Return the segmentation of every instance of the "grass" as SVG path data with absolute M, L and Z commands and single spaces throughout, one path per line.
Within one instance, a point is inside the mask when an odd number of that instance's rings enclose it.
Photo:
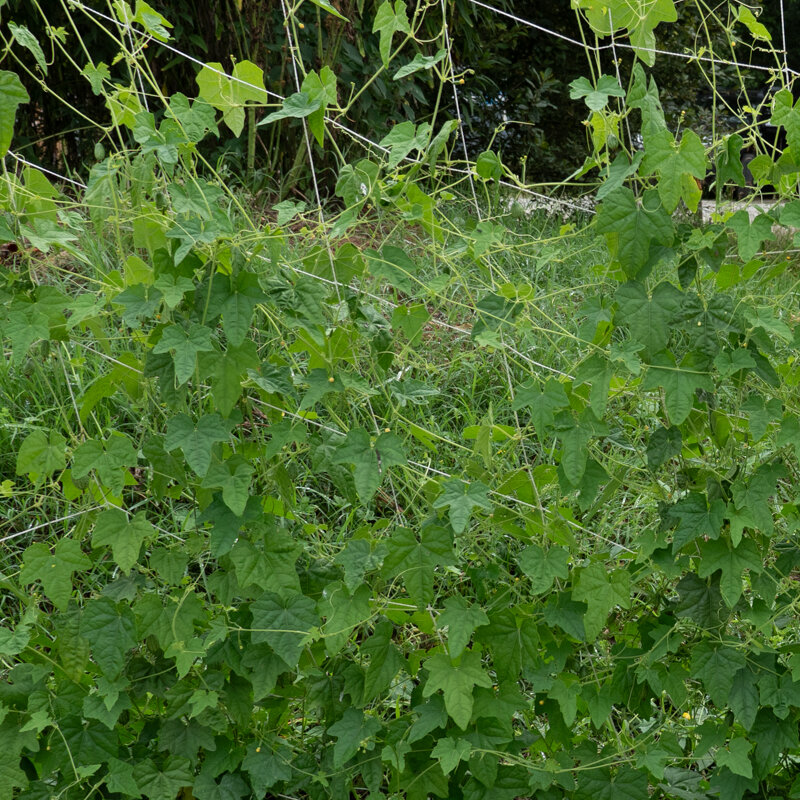
M 588 446 L 607 474 L 586 497 L 568 488 L 560 469 L 561 439 L 537 433 L 530 407 L 514 408 L 513 398 L 529 384 L 572 381 L 570 415 L 589 402 L 591 381 L 580 385 L 574 378 L 588 359 L 625 340 L 611 329 L 615 293 L 624 277 L 610 267 L 607 245 L 593 233 L 589 216 L 566 223 L 544 212 L 494 215 L 485 207 L 479 222 L 466 202 L 444 205 L 439 237 L 378 207 L 346 239 L 358 260 L 368 248 L 398 247 L 416 264 L 413 295 L 368 274 L 337 289 L 325 276 L 328 247 L 335 255 L 343 245 L 309 215 L 282 229 L 251 230 L 235 210 L 249 204 L 243 195 L 231 207 L 233 238 L 206 250 L 209 265 L 250 262 L 256 269 L 269 298 L 258 305 L 248 333 L 261 373 L 252 373 L 227 423 L 235 438 L 217 444 L 220 459 L 240 455 L 254 466 L 252 493 L 273 510 L 275 531 L 247 530 L 248 541 L 274 535 L 288 537 L 269 547 L 295 547 L 302 591 L 322 603 L 343 576 L 338 566 L 351 542 L 363 539 L 378 554 L 399 525 L 417 529 L 433 516 L 431 506 L 450 475 L 489 488 L 492 510 L 477 509 L 467 530 L 455 536 L 455 560 L 439 566 L 429 609 L 415 609 L 400 577 L 370 577 L 376 612 L 397 624 L 395 641 L 412 663 L 445 641 L 432 613 L 456 595 L 494 611 L 527 609 L 538 614 L 517 557 L 531 541 L 569 549 L 571 564 L 624 564 L 638 587 L 628 614 L 633 620 L 671 601 L 681 569 L 664 551 L 663 509 L 693 487 L 691 474 L 723 474 L 736 462 L 752 466 L 768 455 L 766 441 L 752 443 L 746 462 L 739 454 L 754 424 L 744 410 L 753 384 L 734 381 L 707 411 L 731 431 L 714 445 L 697 410 L 697 438 L 684 438 L 681 474 L 660 475 L 648 465 L 646 443 L 664 418 L 663 398 L 644 392 L 637 372 L 611 382 L 607 432 Z M 82 262 L 27 250 L 6 265 L 5 284 L 21 304 L 35 298 L 54 321 L 66 296 L 91 295 L 99 304 L 86 323 L 25 349 L 7 340 L 0 375 L 0 459 L 4 548 L 0 571 L 5 615 L 14 620 L 29 602 L 18 585 L 23 552 L 34 542 L 53 544 L 66 536 L 89 543 L 100 510 L 122 503 L 131 511 L 144 509 L 156 532 L 130 576 L 121 576 L 105 555 L 80 582 L 79 603 L 100 594 L 122 599 L 167 585 L 196 586 L 231 608 L 254 590 L 231 583 L 238 568 L 231 556 L 210 553 L 206 520 L 217 486 L 204 484 L 164 442 L 169 421 L 176 413 L 211 414 L 219 403 L 218 389 L 200 365 L 185 396 L 146 378 L 153 333 L 179 317 L 181 307 L 161 309 L 162 319 L 120 320 L 119 291 L 149 273 L 152 254 L 132 241 L 138 210 L 131 205 L 100 237 L 89 225 L 76 227 Z M 71 452 L 87 439 L 125 432 L 134 444 L 138 462 L 126 469 L 124 492 L 116 497 L 95 476 L 73 479 L 69 466 L 40 481 L 14 474 L 20 445 L 35 431 L 59 433 Z M 734 306 L 764 306 L 783 319 L 800 283 L 791 243 L 780 239 L 759 264 L 702 271 L 694 287 L 701 295 L 724 284 Z M 374 438 L 386 430 L 402 436 L 409 464 L 391 470 L 372 502 L 360 501 L 350 468 L 335 459 L 344 433 L 361 426 Z M 285 702 L 283 730 L 296 742 L 325 741 L 327 708 L 294 696 Z M 577 647 L 560 668 L 610 679 L 618 658 L 613 640 L 600 639 L 593 647 Z M 627 748 L 651 742 L 650 727 L 686 725 L 663 709 L 648 719 L 645 701 L 625 722 Z M 787 412 L 798 413 L 796 368 L 790 358 L 772 395 Z M 417 700 L 409 677 L 396 682 L 387 701 L 406 709 Z M 197 292 L 193 307 L 217 315 L 208 281 Z M 655 267 L 648 284 L 673 279 L 675 265 L 669 259 Z M 317 401 L 303 404 L 315 369 L 323 371 Z M 525 712 L 531 730 L 549 731 L 534 707 Z M 673 712 L 702 708 L 705 700 L 696 692 Z M 228 634 L 248 627 L 228 609 L 225 613 Z M 362 645 L 368 625 L 333 660 Z M 402 308 L 420 316 L 416 326 L 404 327 Z M 636 642 L 622 621 L 615 641 Z M 283 383 L 279 392 L 263 377 Z

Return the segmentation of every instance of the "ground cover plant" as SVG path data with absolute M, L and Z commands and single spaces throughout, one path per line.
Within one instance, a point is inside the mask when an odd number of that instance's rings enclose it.
M 299 126 L 311 171 L 321 148 L 341 157 L 347 117 L 358 106 L 328 67 L 315 71 L 297 58 L 297 93 L 271 98 L 254 63 L 198 65 L 197 90 L 165 98 L 149 70 L 146 47 L 175 46 L 168 21 L 146 2 L 98 9 L 68 3 L 73 26 L 42 42 L 6 17 L 0 81 L 0 255 L 0 491 L 2 524 L 0 568 L 0 798 L 367 798 L 735 798 L 799 797 L 800 647 L 797 618 L 800 437 L 798 276 L 792 230 L 800 227 L 799 110 L 778 50 L 771 91 L 736 132 L 710 140 L 667 126 L 651 68 L 657 27 L 674 19 L 673 3 L 578 2 L 576 12 L 596 42 L 630 43 L 637 61 L 625 86 L 603 65 L 606 51 L 587 47 L 589 69 L 571 92 L 586 114 L 595 209 L 567 199 L 531 211 L 518 179 L 492 150 L 467 157 L 456 120 L 433 118 L 395 125 L 358 158 L 340 159 L 333 197 L 297 196 L 265 208 L 233 182 L 225 164 L 205 161 L 198 143 L 249 126 Z M 107 104 L 92 169 L 65 182 L 19 160 L 12 147 L 14 112 L 54 58 L 70 58 Z M 428 69 L 445 93 L 459 86 L 439 5 L 385 3 L 376 12 L 381 76 L 399 80 Z M 704 23 L 739 48 L 771 49 L 771 34 L 745 5 L 712 10 L 698 3 Z M 754 183 L 784 199 L 769 212 L 726 208 L 725 198 L 746 187 L 743 151 Z M 81 47 L 81 26 L 100 24 L 120 50 L 115 65 L 99 64 Z M 721 202 L 710 224 L 697 222 L 703 180 Z M 304 32 L 289 6 L 285 10 L 289 50 Z M 440 23 L 435 42 L 420 41 L 434 20 Z M 314 0 L 322 15 L 337 7 Z

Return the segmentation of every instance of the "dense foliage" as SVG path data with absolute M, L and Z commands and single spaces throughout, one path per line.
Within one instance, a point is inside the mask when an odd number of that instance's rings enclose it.
M 468 0 L 448 3 L 451 46 L 456 67 L 466 80 L 460 92 L 466 136 L 471 149 L 495 148 L 512 167 L 538 182 L 562 180 L 582 164 L 587 143 L 579 108 L 569 100 L 569 84 L 585 73 L 586 60 L 578 58 L 573 44 L 549 32 L 592 44 L 593 37 L 566 0 L 495 0 L 495 13 Z M 279 0 L 212 0 L 198 4 L 164 0 L 158 8 L 173 25 L 172 34 L 182 51 L 200 61 L 190 61 L 169 50 L 150 48 L 147 63 L 164 95 L 170 96 L 194 84 L 199 62 L 219 63 L 229 72 L 237 62 L 249 60 L 263 70 L 265 87 L 284 96 L 294 89 L 291 61 Z M 379 3 L 351 0 L 333 2 L 342 19 L 308 1 L 297 5 L 294 15 L 304 27 L 297 43 L 305 63 L 318 71 L 326 66 L 336 73 L 342 94 L 365 87 L 356 112 L 347 116 L 348 125 L 368 136 L 387 121 L 423 120 L 435 110 L 439 83 L 425 70 L 402 82 L 372 73 L 379 54 L 379 34 L 371 28 Z M 18 111 L 16 147 L 21 154 L 52 169 L 79 168 L 90 158 L 100 133 L 91 122 L 103 118 L 104 97 L 82 71 L 86 64 L 65 54 L 65 43 L 55 36 L 49 47 L 47 81 L 36 81 L 37 63 L 34 53 L 18 46 L 11 52 L 32 100 Z M 213 163 L 223 156 L 251 189 L 285 193 L 291 186 L 307 187 L 308 165 L 294 161 L 302 141 L 298 128 L 284 124 L 248 137 L 250 129 L 221 141 L 209 136 L 198 146 Z M 722 58 L 773 66 L 775 57 L 736 29 L 735 21 L 693 2 L 677 4 L 677 20 L 660 31 L 659 47 L 681 54 L 712 50 Z M 663 59 L 652 65 L 669 121 L 676 126 L 682 112 L 696 131 L 712 126 L 712 77 L 708 70 L 676 69 L 674 59 Z M 9 20 L 28 29 L 38 41 L 49 42 L 53 31 L 70 31 L 71 5 L 30 0 L 5 0 L 0 5 L 0 21 Z M 113 81 L 127 81 L 131 75 L 125 62 L 115 59 L 120 47 L 102 19 L 90 16 L 81 19 L 80 37 L 93 62 L 106 64 Z M 789 66 L 800 68 L 800 0 L 784 0 L 782 4 L 767 3 L 760 18 L 780 46 L 782 28 L 787 33 Z M 716 89 L 732 94 L 718 109 L 730 132 L 739 127 L 749 98 L 738 97 L 741 76 L 735 68 L 716 67 Z M 424 29 L 414 46 L 421 55 L 434 56 L 438 50 L 439 3 L 430 3 L 426 11 Z M 598 52 L 597 70 L 613 74 L 617 66 L 626 81 L 634 63 L 622 37 L 623 48 Z M 335 180 L 335 159 L 326 159 L 318 175 L 326 190 Z M 764 75 L 756 70 L 746 77 L 751 88 L 764 85 Z M 534 22 L 538 27 L 523 26 L 503 13 Z M 440 100 L 452 115 L 453 101 L 447 93 Z M 0 29 L 7 45 L 14 41 L 10 31 Z M 263 115 L 260 109 L 252 110 L 256 121 Z
M 103 104 L 106 131 L 87 182 L 59 183 L 13 158 L 14 116 L 31 98 L 8 58 L 0 72 L 0 333 L 0 494 L 4 524 L 0 565 L 0 798 L 205 800 L 277 797 L 634 800 L 647 797 L 701 800 L 799 796 L 800 650 L 797 616 L 800 442 L 798 278 L 789 229 L 800 228 L 800 115 L 780 60 L 761 110 L 776 133 L 770 141 L 757 117 L 735 134 L 670 126 L 653 73 L 655 36 L 678 15 L 672 1 L 576 0 L 581 24 L 602 39 L 611 31 L 635 49 L 629 82 L 595 71 L 570 83 L 570 94 L 592 142 L 585 168 L 599 206 L 566 219 L 525 208 L 513 188 L 516 177 L 493 149 L 465 159 L 457 121 L 443 116 L 375 127 L 364 157 L 343 159 L 341 87 L 334 71 L 296 60 L 300 89 L 277 103 L 256 63 L 203 64 L 192 89 L 165 94 L 147 63 L 148 49 L 172 42 L 169 21 L 147 3 L 115 3 L 108 29 L 119 49 L 117 76 L 82 49 L 80 3 L 65 7 L 75 25 L 51 33 L 82 66 Z M 310 167 L 323 151 L 336 169 L 335 200 L 326 206 L 295 196 L 262 214 L 202 147 L 207 138 L 241 134 L 258 107 L 263 131 L 296 128 Z M 375 9 L 373 75 L 396 83 L 427 73 L 443 95 L 461 85 L 438 8 L 387 2 Z M 770 211 L 725 208 L 724 198 L 747 183 L 741 157 L 747 149 L 753 183 L 785 197 Z M 722 28 L 767 51 L 771 36 L 747 7 L 732 2 Z M 12 53 L 30 53 L 45 84 L 53 64 L 29 29 L 11 19 Z M 708 225 L 696 218 L 703 180 L 714 182 L 719 208 Z M 286 30 L 299 42 L 306 24 L 287 7 Z M 339 12 L 325 0 L 314 0 L 323 20 Z M 433 36 L 439 46 L 424 56 L 416 40 Z

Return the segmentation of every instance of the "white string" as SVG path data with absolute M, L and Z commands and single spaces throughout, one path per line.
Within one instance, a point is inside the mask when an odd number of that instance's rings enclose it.
M 43 172 L 62 181 L 70 183 L 83 189 L 88 189 L 85 183 L 67 177 L 48 169 L 33 163 L 23 158 L 12 151 L 8 149 L 7 154 L 14 158 L 19 162 L 25 165 Z
M 36 531 L 42 528 L 51 526 L 92 512 L 97 510 L 101 510 L 105 506 L 97 506 L 86 509 L 64 516 L 43 522 L 20 531 L 11 534 L 0 539 L 0 544 Z
M 454 104 L 456 115 L 459 125 L 459 131 L 465 160 L 468 164 L 470 161 L 464 129 L 463 119 L 461 114 L 458 91 L 455 82 L 455 68 L 453 60 L 445 0 L 440 0 L 445 45 L 448 57 L 450 77 L 453 92 Z M 482 219 L 481 212 L 474 183 L 474 179 L 471 171 L 468 171 L 468 176 L 476 212 L 478 219 Z
M 597 45 L 592 45 L 570 37 L 526 19 L 520 17 L 478 0 L 467 0 L 472 4 L 486 9 L 498 15 L 506 17 L 522 25 L 539 31 L 568 42 L 585 50 L 596 52 L 613 48 L 613 44 Z M 770 72 L 774 72 L 775 68 L 730 60 L 684 53 L 654 48 L 635 46 L 628 43 L 617 42 L 615 46 L 641 52 L 645 52 L 674 57 L 686 60 L 695 60 L 728 66 L 735 66 L 743 68 Z M 786 68 L 787 72 L 799 76 L 800 72 Z
M 322 206 L 321 197 L 319 189 L 307 119 L 303 117 L 301 121 L 303 129 L 308 159 L 317 207 L 319 222 L 324 234 L 328 256 L 333 277 L 336 282 L 336 290 L 337 298 L 341 304 L 342 299 L 336 274 L 335 261 L 329 239 Z M 297 59 L 288 11 L 285 4 L 285 0 L 281 0 L 281 7 L 284 18 L 292 64 L 295 86 L 298 93 L 302 90 L 297 66 Z
M 454 77 L 454 67 L 446 13 L 445 0 L 440 0 L 443 18 L 444 34 L 450 68 L 456 114 L 458 119 L 463 150 L 466 162 L 470 163 L 463 122 L 460 110 L 458 92 Z M 502 348 L 501 354 L 508 392 L 513 404 L 515 396 L 514 383 L 510 367 L 507 350 Z M 535 497 L 539 502 L 539 494 L 526 448 L 523 444 L 520 450 L 525 463 L 526 471 Z M 473 175 L 470 169 L 469 179 L 478 220 L 482 220 L 482 216 L 476 193 Z M 494 268 L 491 257 L 487 257 L 486 261 L 489 268 L 489 273 L 493 291 L 496 285 Z M 513 413 L 517 429 L 521 430 L 518 410 L 514 408 Z M 505 345 L 505 332 L 500 332 L 500 344 Z M 544 511 L 540 510 L 543 524 L 544 522 Z
M 490 5 L 484 3 L 479 0 L 468 0 L 473 4 L 491 11 L 496 14 L 510 19 L 524 26 L 530 27 L 539 31 L 576 45 L 582 49 L 599 49 L 590 45 L 587 45 L 580 41 L 552 30 L 528 20 L 519 17 L 513 14 Z
M 104 506 L 98 505 L 64 516 L 34 525 L 21 531 L 18 531 L 0 539 L 0 543 L 2 543 L 36 531 L 92 512 L 109 508 L 108 504 Z M 120 508 L 124 513 L 128 514 L 137 508 L 149 502 L 149 497 L 126 508 Z M 113 508 L 117 508 L 117 506 L 109 506 Z
M 784 79 L 786 84 L 788 84 L 790 80 L 789 76 L 790 72 L 788 65 L 788 55 L 786 37 L 784 1 L 780 0 L 780 14 L 781 28 L 782 46 L 784 70 Z
M 347 432 L 330 426 L 301 414 L 289 411 L 285 409 L 258 398 L 250 397 L 253 402 L 281 413 L 281 414 L 315 426 L 319 429 L 345 437 Z M 533 504 L 513 496 L 489 488 L 487 494 L 529 509 L 542 512 L 546 510 L 542 506 Z M 570 519 L 562 516 L 561 519 L 569 525 L 596 538 L 630 553 L 635 553 L 631 549 L 617 542 L 610 540 Z M 417 461 L 407 460 L 408 465 L 422 470 L 427 474 L 431 473 L 447 479 L 455 477 L 450 473 Z M 469 486 L 473 482 L 462 478 L 461 482 Z
M 175 47 L 142 32 L 140 35 L 176 54 L 214 73 L 247 87 L 265 92 L 269 96 L 283 102 L 286 97 L 215 68 Z M 515 185 L 501 180 L 500 184 L 548 201 L 586 213 L 596 213 L 592 210 L 573 203 L 536 192 L 525 187 Z M 391 149 L 374 141 L 343 124 L 334 118 L 326 116 L 325 121 L 333 125 L 368 147 L 373 147 L 385 153 L 389 153 Z M 74 4 L 82 9 L 111 22 L 116 23 L 113 18 L 74 0 Z M 460 169 L 447 165 L 440 165 L 441 168 L 468 175 L 472 184 L 472 171 Z M 401 159 L 405 162 L 418 164 L 424 162 L 409 155 Z M 462 138 L 462 143 L 466 149 L 466 145 Z M 456 90 L 456 103 L 458 103 Z
M 548 365 L 539 362 L 520 352 L 503 341 L 502 346 L 530 365 L 545 370 L 574 381 L 573 376 Z M 284 265 L 293 272 L 322 282 L 331 285 L 337 284 L 343 288 L 348 288 L 347 285 L 301 269 L 289 264 Z M 429 323 L 458 333 L 467 336 L 471 336 L 471 330 L 456 326 L 431 316 L 428 321 Z M 394 311 L 401 306 L 385 298 L 369 292 L 359 290 L 361 294 L 377 301 Z M 259 255 L 260 259 L 269 260 L 266 256 Z
M 239 84 L 264 93 L 268 96 L 282 102 L 286 100 L 284 96 L 264 87 L 250 82 L 209 65 L 201 60 L 185 52 L 142 31 L 137 31 L 144 39 L 154 42 L 169 51 L 215 74 L 219 75 Z M 371 140 L 367 137 L 353 130 L 337 120 L 326 115 L 325 120 L 339 129 L 370 146 L 374 147 L 388 154 L 390 149 Z M 83 10 L 116 24 L 113 18 L 92 8 L 85 6 L 76 0 L 72 0 L 74 4 Z

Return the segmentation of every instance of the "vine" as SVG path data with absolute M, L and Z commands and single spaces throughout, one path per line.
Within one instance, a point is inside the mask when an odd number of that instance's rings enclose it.
M 346 101 L 334 69 L 310 70 L 298 57 L 298 92 L 276 99 L 253 62 L 201 65 L 195 95 L 163 96 L 146 60 L 146 45 L 171 44 L 170 23 L 147 3 L 114 3 L 112 17 L 72 1 L 73 31 L 51 30 L 50 56 L 90 60 L 78 69 L 108 104 L 89 178 L 61 185 L 11 151 L 15 110 L 28 100 L 25 81 L 48 82 L 46 51 L 27 29 L 6 21 L 3 57 L 19 69 L 0 71 L 0 237 L 5 242 L 0 273 L 3 511 L 0 649 L 0 799 L 332 797 L 478 798 L 730 798 L 796 796 L 800 678 L 796 602 L 800 410 L 797 400 L 797 280 L 786 230 L 799 227 L 800 115 L 778 53 L 768 117 L 778 136 L 767 140 L 755 116 L 709 143 L 691 130 L 670 130 L 652 74 L 658 27 L 675 19 L 674 2 L 576 2 L 594 75 L 572 83 L 571 98 L 586 106 L 596 209 L 560 223 L 513 202 L 524 185 L 491 149 L 469 160 L 455 120 L 403 121 L 349 162 L 342 142 L 359 90 Z M 201 141 L 246 127 L 253 146 L 258 128 L 305 125 L 309 166 L 321 149 L 341 160 L 333 197 L 323 211 L 306 198 L 284 199 L 264 214 L 202 155 Z M 396 81 L 427 79 L 459 85 L 438 3 L 382 3 L 374 24 L 381 64 Z M 733 2 L 713 12 L 698 1 L 704 23 L 764 49 L 771 37 L 750 8 Z M 741 154 L 749 147 L 755 188 L 773 187 L 782 200 L 768 211 L 725 209 L 724 196 L 747 185 Z M 81 25 L 100 24 L 120 47 L 117 64 L 95 64 L 79 44 Z M 605 36 L 632 53 L 629 75 L 604 71 Z M 710 224 L 693 224 L 709 172 L 718 204 Z M 304 31 L 287 6 L 287 27 L 300 42 Z M 431 21 L 441 23 L 435 42 L 421 38 Z M 322 14 L 339 14 L 326 0 L 312 0 Z

